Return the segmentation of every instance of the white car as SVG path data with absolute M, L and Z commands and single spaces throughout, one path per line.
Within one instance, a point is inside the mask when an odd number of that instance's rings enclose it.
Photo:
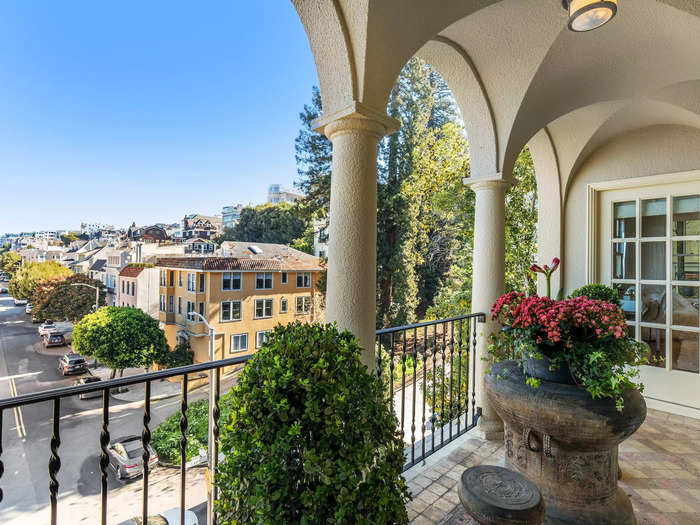
M 32 312 L 33 308 L 34 307 L 30 304 L 32 303 L 27 303 L 27 305 L 25 307 L 25 312 L 26 314 L 30 314 Z
M 38 331 L 39 336 L 43 337 L 44 336 L 57 330 L 57 328 L 53 321 L 46 321 L 39 326 Z
M 17 306 L 25 306 L 28 302 L 28 301 L 24 299 L 20 299 L 14 298 L 14 305 Z

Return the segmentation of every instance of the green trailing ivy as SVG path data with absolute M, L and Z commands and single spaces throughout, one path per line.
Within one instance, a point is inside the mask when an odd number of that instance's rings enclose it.
M 231 394 L 231 415 L 222 425 L 221 450 L 225 458 L 216 479 L 220 495 L 216 506 L 220 524 L 403 524 L 408 522 L 405 506 L 410 496 L 401 474 L 404 458 L 404 447 L 395 416 L 384 399 L 382 382 L 368 371 L 360 361 L 360 348 L 355 338 L 348 332 L 339 333 L 333 325 L 324 326 L 295 323 L 275 328 L 264 345 L 247 364 Z

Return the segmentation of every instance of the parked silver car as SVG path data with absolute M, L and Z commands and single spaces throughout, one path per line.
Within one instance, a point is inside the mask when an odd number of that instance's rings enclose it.
M 142 460 L 143 450 L 141 436 L 127 436 L 111 442 L 107 449 L 109 457 L 110 465 L 113 468 L 118 479 L 126 479 L 136 477 L 143 473 L 143 464 Z M 154 449 L 149 444 L 149 470 L 158 465 L 158 456 Z

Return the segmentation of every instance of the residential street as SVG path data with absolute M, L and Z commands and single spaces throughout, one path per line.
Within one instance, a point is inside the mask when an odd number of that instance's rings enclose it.
M 3 414 L 1 459 L 4 464 L 4 473 L 0 481 L 3 494 L 0 510 L 0 523 L 44 523 L 48 521 L 49 483 L 47 468 L 50 455 L 51 413 L 50 402 L 26 406 L 19 410 L 8 410 Z M 99 469 L 101 414 L 101 398 L 82 400 L 75 397 L 61 400 L 59 496 L 59 524 L 94 523 L 99 517 L 100 474 Z M 0 397 L 8 397 L 73 384 L 74 377 L 63 378 L 56 369 L 57 356 L 38 354 L 37 325 L 32 324 L 22 307 L 14 307 L 12 297 L 0 294 Z M 110 524 L 140 513 L 142 478 L 125 482 L 118 481 L 110 469 Z M 155 513 L 177 506 L 179 501 L 179 478 L 177 470 L 159 467 L 151 478 L 150 509 Z M 110 405 L 110 433 L 113 438 L 134 434 L 141 435 L 143 402 L 124 402 L 112 398 Z M 179 397 L 152 402 L 151 430 L 179 407 Z M 189 482 L 188 505 L 200 503 L 206 497 L 202 469 L 192 469 Z M 190 396 L 191 400 L 206 395 L 205 391 Z

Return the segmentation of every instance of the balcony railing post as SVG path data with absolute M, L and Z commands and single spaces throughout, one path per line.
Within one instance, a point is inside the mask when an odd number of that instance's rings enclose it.
M 109 465 L 108 447 L 110 442 L 110 436 L 108 428 L 109 422 L 109 401 L 110 389 L 108 388 L 103 391 L 102 418 L 102 427 L 100 437 L 101 455 L 100 460 L 101 482 L 101 525 L 107 525 L 107 500 L 108 492 L 107 482 L 108 478 L 107 469 Z
M 143 452 L 142 456 L 143 468 L 143 485 L 142 516 L 143 524 L 148 523 L 148 488 L 150 455 L 149 446 L 150 448 L 151 434 L 149 426 L 151 417 L 150 412 L 151 384 L 150 380 L 144 383 L 144 406 L 143 421 L 142 440 Z
M 3 424 L 4 410 L 0 408 L 0 480 L 4 473 L 4 465 L 1 459 L 3 450 L 2 448 Z M 0 503 L 3 499 L 3 492 L 0 487 Z
M 185 524 L 186 496 L 186 460 L 187 438 L 186 433 L 188 426 L 187 410 L 188 404 L 188 376 L 183 374 L 181 397 L 181 413 L 179 425 L 181 435 L 179 440 L 181 457 L 180 466 L 180 523 Z
M 413 328 L 413 350 L 412 354 L 413 364 L 412 405 L 411 432 L 411 463 L 415 463 L 415 431 L 416 427 L 415 423 L 416 415 L 416 397 L 417 391 L 416 391 L 418 379 L 417 377 L 418 371 L 417 348 L 417 329 Z
M 49 462 L 48 468 L 50 480 L 49 486 L 50 500 L 50 515 L 51 525 L 57 525 L 57 502 L 59 483 L 57 479 L 57 475 L 60 469 L 61 463 L 58 450 L 60 446 L 60 433 L 59 429 L 60 415 L 60 399 L 58 398 L 53 400 L 53 417 L 52 434 L 50 444 L 51 456 Z

